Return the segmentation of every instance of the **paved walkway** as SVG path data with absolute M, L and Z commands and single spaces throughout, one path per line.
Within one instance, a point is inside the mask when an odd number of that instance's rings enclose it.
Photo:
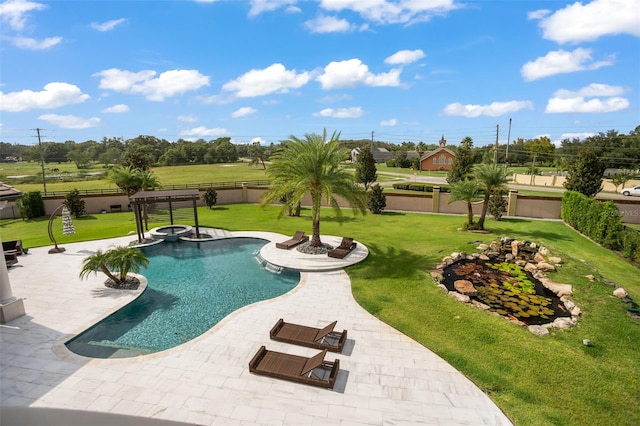
M 103 274 L 81 281 L 78 277 L 82 260 L 96 250 L 132 241 L 135 236 L 63 245 L 67 252 L 49 255 L 46 247 L 31 249 L 9 273 L 14 295 L 23 298 L 27 315 L 1 327 L 0 394 L 3 407 L 41 407 L 76 410 L 76 416 L 87 411 L 98 412 L 95 425 L 110 423 L 104 417 L 110 414 L 146 417 L 140 424 L 151 425 L 154 419 L 206 425 L 292 425 L 309 424 L 328 425 L 467 424 L 510 425 L 509 420 L 474 384 L 429 350 L 368 314 L 352 298 L 349 276 L 342 269 L 319 272 L 302 272 L 300 285 L 279 298 L 253 304 L 231 314 L 202 336 L 173 349 L 142 357 L 109 360 L 83 358 L 68 351 L 64 345 L 66 340 L 135 298 L 140 291 L 117 291 L 103 287 Z M 328 359 L 340 358 L 340 370 L 334 391 L 250 374 L 247 363 L 262 344 L 273 350 L 307 356 L 315 354 L 315 350 L 268 340 L 268 331 L 279 318 L 312 326 L 324 326 L 328 320 L 338 320 L 337 329 L 347 329 L 349 338 L 342 354 L 327 355 Z M 251 236 L 280 242 L 288 237 L 278 234 L 259 232 L 235 232 L 232 236 Z M 21 424 L 13 410 L 0 410 L 0 423 L 4 426 Z M 42 424 L 55 425 L 57 416 L 42 414 Z

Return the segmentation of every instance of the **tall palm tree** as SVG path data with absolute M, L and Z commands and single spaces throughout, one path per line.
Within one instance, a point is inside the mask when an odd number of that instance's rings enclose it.
M 326 128 L 322 135 L 306 133 L 303 140 L 291 135 L 289 140 L 283 141 L 281 150 L 271 157 L 272 163 L 267 169 L 267 173 L 273 181 L 269 189 L 263 196 L 262 204 L 284 201 L 279 217 L 294 208 L 308 192 L 311 198 L 312 234 L 310 245 L 317 248 L 322 245 L 320 237 L 320 217 L 321 203 L 323 196 L 334 210 L 339 221 L 343 219 L 336 195 L 350 203 L 354 212 L 366 214 L 367 202 L 367 192 L 355 183 L 353 175 L 339 165 L 348 153 L 339 146 L 339 133 L 334 132 L 328 141 Z
M 507 179 L 503 168 L 495 164 L 477 164 L 474 169 L 474 176 L 480 187 L 484 192 L 484 197 L 481 215 L 479 219 L 477 228 L 483 230 L 486 215 L 490 198 L 494 192 L 507 190 Z
M 467 203 L 467 229 L 473 229 L 473 221 L 474 215 L 472 207 L 472 203 L 481 199 L 480 194 L 480 188 L 478 182 L 474 180 L 460 180 L 450 186 L 451 196 L 448 202 L 449 204 L 456 201 L 463 201 Z

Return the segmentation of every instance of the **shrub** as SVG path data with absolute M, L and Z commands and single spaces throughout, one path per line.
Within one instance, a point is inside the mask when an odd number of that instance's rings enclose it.
M 85 214 L 85 201 L 80 198 L 79 191 L 76 189 L 74 189 L 66 195 L 64 204 L 70 212 L 75 218 L 79 218 L 81 216 Z
M 28 192 L 20 199 L 16 203 L 20 214 L 23 219 L 31 219 L 43 216 L 45 215 L 44 202 L 41 195 L 40 191 L 35 191 L 31 192 Z
M 368 209 L 374 214 L 379 214 L 383 211 L 386 206 L 386 197 L 383 193 L 383 188 L 378 185 L 374 185 L 369 195 Z
M 504 197 L 505 192 L 501 191 L 497 191 L 492 194 L 488 204 L 488 210 L 495 220 L 498 221 L 500 220 L 507 209 L 507 201 Z
M 214 188 L 210 188 L 212 187 L 206 189 L 204 196 L 203 194 L 203 200 L 206 205 L 211 209 L 213 205 L 217 204 L 217 193 Z

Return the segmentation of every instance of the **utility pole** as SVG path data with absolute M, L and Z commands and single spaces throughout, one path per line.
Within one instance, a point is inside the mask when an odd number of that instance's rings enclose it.
M 46 180 L 44 162 L 44 149 L 43 149 L 41 141 L 40 128 L 36 128 L 37 135 L 39 148 L 41 157 L 41 163 L 42 179 L 44 191 L 44 195 L 46 195 L 47 191 L 46 186 Z
M 373 155 L 374 141 L 374 131 L 372 131 L 371 134 L 371 152 Z
M 498 160 L 498 141 L 499 129 L 499 125 L 496 125 L 496 139 L 494 153 L 494 164 L 498 165 L 497 164 Z
M 508 137 L 506 149 L 505 162 L 505 170 L 508 166 L 508 158 L 509 148 L 510 136 L 512 119 L 510 118 L 509 120 Z

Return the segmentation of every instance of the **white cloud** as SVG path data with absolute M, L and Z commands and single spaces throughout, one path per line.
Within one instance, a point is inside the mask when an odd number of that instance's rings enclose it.
M 542 9 L 533 11 L 527 13 L 527 19 L 530 20 L 537 20 L 542 19 L 547 16 L 551 12 L 547 9 Z
M 167 98 L 187 92 L 196 90 L 204 86 L 209 86 L 209 77 L 203 75 L 196 70 L 174 70 L 166 71 L 155 77 L 158 72 L 151 70 L 145 70 L 137 72 L 126 71 L 113 68 L 96 73 L 93 75 L 101 77 L 99 88 L 113 90 L 118 92 L 134 94 L 143 94 L 148 100 L 155 101 L 163 101 Z
M 12 29 L 20 31 L 24 28 L 28 13 L 32 11 L 38 11 L 46 8 L 45 4 L 24 0 L 9 0 L 0 4 L 0 18 L 2 22 L 8 24 Z
M 576 91 L 561 89 L 555 92 L 553 97 L 548 102 L 544 113 L 598 113 L 613 112 L 623 110 L 629 107 L 629 101 L 625 98 L 618 96 L 625 92 L 624 88 L 617 86 L 612 86 L 604 84 L 594 84 L 584 87 Z
M 95 117 L 89 118 L 87 119 L 71 115 L 45 114 L 38 117 L 40 119 L 62 128 L 73 129 L 83 129 L 95 127 L 99 125 L 101 121 L 99 118 Z
M 324 109 L 317 113 L 312 114 L 315 116 L 325 117 L 340 118 L 360 118 L 363 114 L 361 107 L 351 107 L 349 108 L 337 108 L 339 109 L 328 108 Z
M 348 60 L 330 63 L 324 68 L 324 72 L 316 78 L 321 84 L 323 89 L 327 90 L 341 88 L 349 88 L 358 85 L 363 85 L 376 87 L 387 86 L 399 86 L 401 69 L 393 69 L 386 73 L 374 74 L 370 72 L 368 66 L 363 64 L 358 58 Z
M 190 115 L 181 115 L 177 117 L 179 121 L 184 122 L 192 123 L 197 122 L 197 118 Z
M 189 136 L 198 138 L 208 136 L 220 136 L 224 135 L 228 133 L 226 129 L 222 128 L 207 128 L 203 126 L 201 126 L 194 128 L 185 130 L 180 132 L 180 136 Z
M 464 105 L 460 103 L 453 103 L 446 106 L 443 112 L 447 115 L 456 116 L 462 116 L 471 118 L 481 116 L 488 116 L 495 117 L 525 109 L 533 109 L 533 105 L 531 101 L 508 101 L 506 102 L 494 102 L 488 105 L 476 105 L 470 104 Z
M 250 140 L 251 143 L 255 143 L 257 142 L 262 145 L 265 144 L 266 144 L 266 140 L 261 137 L 256 137 Z
M 535 61 L 526 63 L 521 69 L 521 74 L 526 81 L 531 81 L 558 74 L 575 72 L 585 70 L 594 70 L 604 66 L 608 66 L 613 64 L 611 60 L 593 62 L 591 55 L 591 49 L 578 48 L 571 52 L 562 50 L 549 52 L 546 56 L 537 58 Z
M 394 118 L 395 119 L 385 120 L 381 121 L 380 124 L 381 126 L 386 127 L 392 127 L 397 125 L 398 121 L 398 120 Z
M 16 112 L 39 108 L 40 109 L 51 109 L 67 105 L 82 103 L 91 97 L 83 92 L 76 86 L 71 84 L 59 82 L 54 82 L 45 85 L 42 91 L 36 92 L 29 90 L 25 90 L 17 92 L 5 93 L 0 92 L 0 110 Z
M 364 19 L 381 24 L 396 24 L 400 23 L 405 24 L 428 21 L 433 15 L 443 15 L 460 7 L 452 0 L 403 0 L 399 1 L 383 0 L 321 0 L 320 7 L 326 10 L 334 12 L 340 12 L 344 10 L 350 10 L 359 14 Z
M 425 53 L 419 49 L 414 50 L 401 50 L 388 57 L 384 61 L 385 63 L 393 65 L 400 64 L 408 64 L 416 61 L 421 59 L 425 57 Z
M 232 113 L 231 116 L 233 118 L 240 118 L 248 116 L 257 112 L 257 110 L 251 107 L 242 107 Z
M 575 132 L 571 133 L 563 133 L 560 137 L 560 141 L 567 139 L 571 140 L 575 138 L 576 139 L 580 139 L 582 140 L 592 136 L 595 136 L 595 133 L 591 132 Z
M 332 103 L 344 101 L 348 101 L 352 99 L 352 96 L 348 94 L 344 93 L 342 94 L 338 94 L 325 96 L 319 99 L 318 100 L 319 103 Z
M 355 29 L 357 27 L 349 23 L 346 19 L 341 19 L 331 16 L 320 16 L 314 19 L 306 21 L 304 25 L 308 28 L 311 33 L 340 33 L 349 32 Z
M 262 13 L 274 11 L 280 8 L 284 8 L 290 12 L 299 11 L 298 7 L 292 7 L 296 4 L 297 0 L 251 0 L 251 8 L 249 12 L 249 16 L 256 16 Z
M 95 22 L 91 23 L 91 27 L 96 30 L 102 32 L 110 31 L 112 30 L 117 26 L 127 21 L 124 17 L 119 19 L 107 21 L 103 23 L 97 23 Z
M 124 104 L 117 104 L 102 110 L 103 113 L 122 113 L 127 112 L 130 110 L 128 106 Z
M 267 95 L 273 93 L 287 93 L 291 89 L 297 89 L 308 83 L 311 77 L 309 72 L 298 73 L 294 70 L 286 70 L 282 64 L 276 63 L 264 69 L 260 70 L 254 69 L 231 81 L 224 84 L 222 90 L 235 92 L 235 95 L 239 97 L 254 97 Z
M 15 46 L 19 48 L 31 50 L 44 50 L 54 46 L 60 43 L 63 38 L 58 36 L 54 37 L 49 37 L 42 40 L 37 40 L 32 38 L 26 37 L 21 37 L 19 36 L 11 38 L 11 43 Z
M 543 32 L 543 38 L 560 43 L 576 43 L 597 40 L 600 36 L 623 34 L 628 34 L 640 38 L 640 17 L 638 0 L 594 0 L 586 4 L 576 2 L 563 8 L 540 20 L 539 25 Z

